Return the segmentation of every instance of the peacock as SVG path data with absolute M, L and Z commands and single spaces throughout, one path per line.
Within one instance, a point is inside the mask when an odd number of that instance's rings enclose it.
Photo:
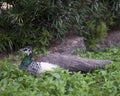
M 66 69 L 73 72 L 77 72 L 79 71 L 86 72 L 90 72 L 95 70 L 99 68 L 104 68 L 106 64 L 110 64 L 113 62 L 110 60 L 96 60 L 84 58 L 79 57 L 71 55 L 67 55 L 57 54 L 59 53 L 55 54 L 49 54 L 38 57 L 34 60 L 32 60 L 33 54 L 33 52 L 32 47 L 28 46 L 19 50 L 23 52 L 26 54 L 21 63 L 19 67 L 20 69 L 24 70 L 28 70 L 31 75 L 35 75 L 35 76 L 47 71 L 52 71 L 57 68 L 61 68 Z
M 24 71 L 27 70 L 28 70 L 30 74 L 35 76 L 40 74 L 46 71 L 49 71 L 54 70 L 52 69 L 59 67 L 57 65 L 46 62 L 37 62 L 32 60 L 33 54 L 32 55 L 33 51 L 32 53 L 32 47 L 28 46 L 19 50 L 24 53 L 25 53 L 25 56 L 22 61 L 19 67 L 20 69 Z

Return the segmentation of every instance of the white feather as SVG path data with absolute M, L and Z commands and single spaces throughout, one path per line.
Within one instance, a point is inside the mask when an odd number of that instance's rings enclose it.
M 51 63 L 46 62 L 42 62 L 40 63 L 41 65 L 41 72 L 52 71 L 56 68 L 58 67 L 58 66 Z

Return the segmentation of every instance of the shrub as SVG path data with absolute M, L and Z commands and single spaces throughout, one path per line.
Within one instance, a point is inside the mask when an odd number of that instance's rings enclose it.
M 3 11 L 3 13 L 0 17 L 0 35 L 3 39 L 0 39 L 0 44 L 1 42 L 0 49 L 1 51 L 10 50 L 16 50 L 21 47 L 26 46 L 24 45 L 40 46 L 44 48 L 57 39 L 61 39 L 70 34 L 76 34 L 85 37 L 86 44 L 88 48 L 88 49 L 92 49 L 96 48 L 96 45 L 100 39 L 104 38 L 105 35 L 102 34 L 106 34 L 108 29 L 112 26 L 116 26 L 115 24 L 119 19 L 120 12 L 119 14 L 120 3 L 119 0 L 93 0 L 95 1 L 89 0 L 56 0 L 58 1 L 52 0 L 43 0 L 45 1 L 39 0 L 12 0 L 10 1 L 6 0 L 2 0 L 1 3 L 2 5 L 2 1 L 7 2 L 13 5 L 13 8 L 9 9 L 10 10 Z

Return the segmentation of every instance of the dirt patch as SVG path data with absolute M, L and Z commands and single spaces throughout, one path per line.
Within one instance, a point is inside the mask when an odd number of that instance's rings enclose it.
M 68 37 L 62 41 L 56 42 L 48 49 L 50 53 L 54 53 L 67 54 L 73 54 L 75 50 L 75 49 L 86 50 L 86 47 L 84 43 L 84 38 L 82 37 L 75 36 L 71 37 Z M 109 32 L 105 39 L 99 42 L 101 43 L 99 44 L 101 49 L 107 48 L 113 46 L 120 46 L 120 30 L 116 30 L 116 31 Z
M 4 57 L 8 57 L 8 54 L 4 52 L 1 52 L 0 55 L 0 59 L 1 61 Z
M 52 53 L 68 54 L 73 54 L 75 49 L 87 50 L 86 49 L 86 47 L 84 43 L 84 39 L 83 37 L 73 36 L 72 37 L 68 37 L 61 41 L 54 42 L 48 49 L 49 52 Z M 100 47 L 102 48 L 106 48 L 112 46 L 120 46 L 120 30 L 115 30 L 117 31 L 113 31 L 108 34 L 105 39 L 106 40 L 101 41 L 100 43 Z M 3 57 L 7 57 L 10 56 L 6 53 L 0 53 L 0 60 L 4 59 L 3 58 Z M 16 55 L 14 52 L 13 55 Z
M 84 38 L 82 37 L 74 36 L 72 37 L 68 37 L 66 38 L 62 41 L 58 41 L 53 44 L 55 45 L 53 45 L 48 49 L 50 53 L 54 53 L 67 54 L 73 54 L 75 49 L 80 48 L 78 49 L 85 50 L 86 50 L 86 47 L 84 43 Z
M 115 46 L 120 46 L 120 30 L 115 30 L 117 31 L 113 31 L 109 33 L 105 39 L 106 40 L 104 40 L 101 42 L 100 43 L 101 48 L 105 48 Z

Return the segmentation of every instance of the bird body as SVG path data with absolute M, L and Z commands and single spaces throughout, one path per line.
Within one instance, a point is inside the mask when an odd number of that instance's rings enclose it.
M 68 55 L 54 54 L 50 54 L 43 56 L 39 57 L 35 60 L 33 62 L 32 57 L 32 48 L 30 47 L 26 47 L 20 50 L 20 51 L 24 52 L 26 55 L 22 61 L 19 67 L 20 69 L 24 70 L 28 70 L 31 75 L 37 75 L 47 71 L 52 71 L 56 68 L 60 67 L 66 69 L 70 70 L 68 71 L 72 71 L 76 72 L 79 71 L 86 72 L 90 72 L 95 70 L 99 68 L 104 68 L 105 66 L 106 65 L 112 63 L 112 61 L 110 60 L 96 60 L 84 58 L 79 57 L 75 56 Z
M 33 61 L 28 67 L 28 69 L 31 75 L 39 75 L 41 73 L 48 71 L 52 71 L 59 66 L 46 62 L 35 62 Z
M 42 72 L 48 71 L 52 71 L 54 69 L 59 67 L 60 66 L 47 62 L 41 62 L 41 66 L 42 70 L 41 68 Z
M 110 60 L 97 60 L 85 58 L 83 58 L 75 56 L 69 55 L 55 54 L 47 54 L 49 55 L 44 55 L 36 58 L 36 61 L 43 62 L 47 62 L 58 65 L 59 66 L 64 69 L 68 69 L 69 71 L 76 72 L 81 71 L 87 73 L 85 72 L 90 72 L 100 68 L 104 68 L 107 64 L 111 64 L 113 62 Z
M 28 55 L 26 55 L 23 59 L 19 67 L 19 68 L 23 70 L 27 70 L 28 66 L 33 62 L 32 58 L 32 54 Z

